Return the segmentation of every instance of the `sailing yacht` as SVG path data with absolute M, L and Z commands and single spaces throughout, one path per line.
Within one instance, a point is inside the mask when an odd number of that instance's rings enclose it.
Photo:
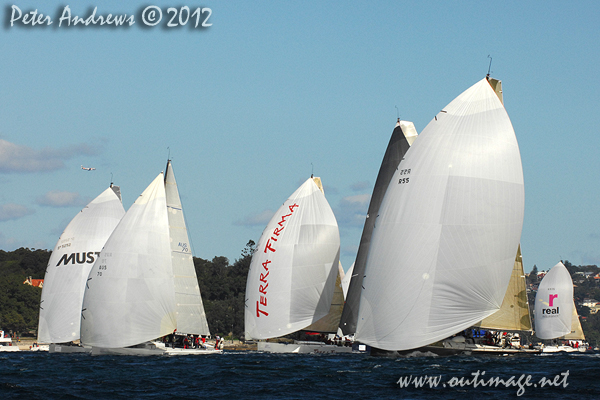
M 249 269 L 246 290 L 245 333 L 246 339 L 258 339 L 258 350 L 279 353 L 303 353 L 352 352 L 351 347 L 342 347 L 314 341 L 302 341 L 289 344 L 263 340 L 277 338 L 302 330 L 312 330 L 315 334 L 330 330 L 335 334 L 339 321 L 341 303 L 343 298 L 339 272 L 339 260 L 340 242 L 337 221 L 325 197 L 320 178 L 310 177 L 282 205 L 267 225 L 259 241 Z
M 565 352 L 584 352 L 588 349 L 582 340 L 585 340 L 573 298 L 573 284 L 570 274 L 562 262 L 559 262 L 546 274 L 540 283 L 536 294 L 535 307 L 535 320 L 536 336 L 541 339 L 553 340 L 557 343 L 547 346 L 542 346 L 542 352 L 546 353 Z M 578 343 L 574 347 L 569 343 Z M 568 343 L 559 343 L 559 341 Z
M 461 94 L 440 112 L 421 133 L 396 170 L 384 195 L 374 227 L 363 281 L 355 339 L 376 348 L 391 351 L 402 351 L 420 348 L 456 334 L 485 319 L 500 309 L 512 272 L 522 229 L 524 206 L 524 188 L 520 155 L 514 131 L 503 105 L 486 77 Z
M 208 335 L 208 329 L 190 252 L 190 248 L 171 163 L 168 161 L 166 174 L 160 173 L 129 209 L 109 238 L 87 279 L 81 315 L 81 340 L 84 345 L 92 347 L 92 354 L 154 355 L 205 354 L 222 352 L 213 348 L 201 349 L 185 349 L 167 346 L 157 339 L 171 335 L 172 341 L 181 329 L 185 334 Z
M 41 297 L 38 330 L 38 343 L 48 344 L 50 352 L 66 353 L 91 351 L 75 343 L 80 340 L 80 320 L 85 284 L 91 269 L 106 241 L 125 213 L 122 203 L 120 187 L 111 185 L 77 214 L 64 230 L 55 246 L 48 263 Z

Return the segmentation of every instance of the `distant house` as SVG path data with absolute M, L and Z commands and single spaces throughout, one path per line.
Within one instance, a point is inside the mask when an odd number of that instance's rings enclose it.
M 32 279 L 32 277 L 30 276 L 22 283 L 32 286 L 42 288 L 44 280 L 42 279 Z

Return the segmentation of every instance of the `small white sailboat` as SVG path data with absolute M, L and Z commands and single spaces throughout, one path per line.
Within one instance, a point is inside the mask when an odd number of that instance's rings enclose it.
M 90 350 L 72 343 L 80 340 L 80 328 L 81 310 L 85 285 L 88 275 L 102 248 L 118 223 L 125 213 L 121 199 L 120 188 L 112 185 L 93 200 L 73 218 L 61 235 L 52 253 L 47 266 L 41 298 L 37 342 L 49 344 L 50 352 L 85 352 Z
M 198 297 L 197 281 L 193 282 L 196 273 L 184 266 L 174 267 L 174 263 L 191 261 L 188 251 L 187 233 L 172 234 L 172 230 L 182 230 L 186 227 L 183 218 L 169 218 L 169 213 L 181 214 L 180 201 L 166 198 L 178 193 L 176 189 L 165 189 L 165 180 L 162 172 L 140 196 L 127 212 L 110 237 L 90 273 L 86 287 L 81 315 L 81 342 L 92 347 L 92 354 L 152 355 L 157 354 L 171 355 L 176 354 L 205 354 L 222 352 L 213 348 L 201 349 L 170 348 L 155 339 L 175 333 L 179 328 L 179 323 L 186 330 L 201 330 L 196 334 L 207 334 L 208 330 Z M 167 186 L 176 182 L 169 177 L 171 165 L 170 160 L 167 166 Z M 185 321 L 190 316 L 197 322 Z
M 282 205 L 267 225 L 258 243 L 256 251 L 253 255 L 248 275 L 246 289 L 245 334 L 247 339 L 268 339 L 281 337 L 307 328 L 312 324 L 327 316 L 331 308 L 338 271 L 340 243 L 337 221 L 324 195 L 320 179 L 311 177 L 300 186 Z M 305 353 L 341 351 L 350 352 L 352 348 L 329 345 L 317 342 L 297 342 L 293 344 L 277 343 L 260 341 L 257 346 L 259 351 Z M 337 330 L 337 320 L 331 329 Z
M 556 339 L 561 339 L 568 342 L 577 343 L 576 347 L 566 344 L 551 345 L 542 347 L 543 353 L 564 352 L 585 352 L 587 346 L 581 345 L 581 351 L 579 345 L 584 338 L 573 298 L 573 284 L 570 274 L 562 262 L 559 262 L 546 274 L 540 283 L 536 294 L 535 307 L 535 334 L 538 338 L 547 340 Z
M 441 340 L 466 329 L 491 315 L 500 309 L 510 278 L 519 244 L 524 212 L 524 191 L 521 161 L 515 134 L 505 109 L 487 79 L 483 79 L 464 92 L 443 109 L 426 127 L 402 160 L 385 193 L 373 231 L 360 302 L 356 339 L 375 348 L 392 351 L 415 349 Z

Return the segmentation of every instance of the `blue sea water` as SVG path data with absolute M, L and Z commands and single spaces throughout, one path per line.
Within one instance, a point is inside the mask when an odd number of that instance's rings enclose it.
M 227 352 L 222 355 L 167 357 L 92 356 L 80 354 L 51 354 L 39 352 L 0 353 L 0 399 L 169 399 L 197 399 L 210 398 L 233 399 L 412 399 L 422 398 L 443 399 L 498 399 L 502 398 L 573 399 L 600 399 L 600 354 L 497 356 L 475 356 L 383 358 L 357 354 L 323 355 L 265 354 L 254 352 Z M 398 382 L 401 377 L 405 380 L 411 377 L 437 377 L 440 382 L 417 388 L 414 383 L 402 388 Z M 560 385 L 540 387 L 540 381 L 543 377 Z M 501 383 L 496 386 L 489 384 L 489 378 L 502 378 L 508 385 Z M 512 382 L 516 384 L 520 378 L 524 391 L 518 396 L 519 386 L 511 385 L 509 379 L 514 376 Z

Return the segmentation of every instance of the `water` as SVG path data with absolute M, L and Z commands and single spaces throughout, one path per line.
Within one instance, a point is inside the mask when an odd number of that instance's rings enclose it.
M 379 399 L 396 398 L 473 399 L 517 398 L 518 387 L 506 387 L 502 383 L 497 387 L 482 386 L 474 387 L 472 382 L 463 387 L 449 387 L 462 377 L 472 380 L 476 372 L 484 383 L 495 376 L 507 380 L 513 375 L 517 381 L 522 374 L 531 375 L 530 382 L 532 386 L 526 388 L 521 398 L 558 399 L 600 399 L 600 354 L 500 356 L 410 357 L 392 359 L 353 354 L 327 355 L 264 354 L 253 352 L 227 352 L 222 355 L 175 357 L 92 356 L 80 354 L 54 354 L 30 352 L 0 353 L 0 399 L 164 399 L 168 398 L 187 399 L 215 398 L 232 399 Z M 437 387 L 399 388 L 398 378 L 411 376 L 442 376 Z M 557 374 L 562 381 L 567 370 L 566 387 L 534 387 L 542 377 L 553 379 Z

